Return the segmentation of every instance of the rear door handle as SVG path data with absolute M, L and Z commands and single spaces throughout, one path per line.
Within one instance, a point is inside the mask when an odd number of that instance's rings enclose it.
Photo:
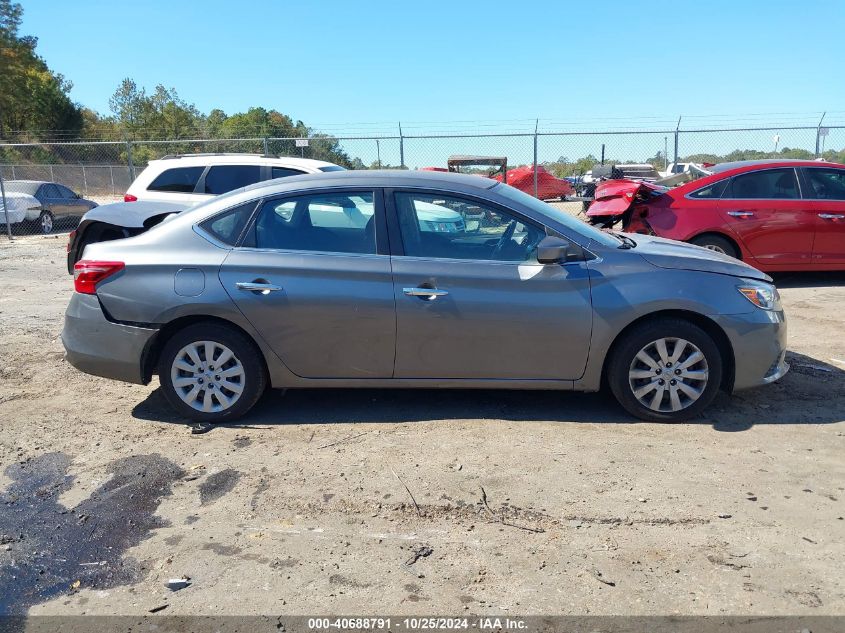
M 839 214 L 835 214 L 821 213 L 817 215 L 819 218 L 828 220 L 828 219 L 832 220 L 845 219 L 845 215 Z
M 751 211 L 744 211 L 741 210 L 737 211 L 727 211 L 727 215 L 734 217 L 753 217 L 754 213 Z
M 404 288 L 403 293 L 408 296 L 414 296 L 423 298 L 427 298 L 431 300 L 435 299 L 438 297 L 448 295 L 448 291 L 431 288 L 411 287 L 413 288 Z
M 265 295 L 271 292 L 284 290 L 282 287 L 268 282 L 259 282 L 256 281 L 252 282 L 237 282 L 236 286 L 239 290 L 253 292 L 259 294 Z

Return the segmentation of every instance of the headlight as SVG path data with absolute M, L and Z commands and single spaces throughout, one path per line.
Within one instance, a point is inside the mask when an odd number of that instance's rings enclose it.
M 749 280 L 742 280 L 746 282 L 741 285 L 737 286 L 737 290 L 747 299 L 756 306 L 762 309 L 770 311 L 775 311 L 781 309 L 780 297 L 778 291 L 773 285 L 761 282 Z

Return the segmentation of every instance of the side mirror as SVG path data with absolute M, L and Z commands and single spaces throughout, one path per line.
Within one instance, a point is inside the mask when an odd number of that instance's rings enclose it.
M 553 264 L 565 262 L 570 254 L 575 252 L 570 242 L 560 238 L 552 236 L 547 236 L 541 240 L 537 248 L 537 259 L 540 264 Z

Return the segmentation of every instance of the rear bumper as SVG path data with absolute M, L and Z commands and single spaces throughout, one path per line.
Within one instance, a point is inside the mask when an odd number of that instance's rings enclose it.
M 69 363 L 81 371 L 94 375 L 137 384 L 145 384 L 142 369 L 143 360 L 150 343 L 158 330 L 114 323 L 106 319 L 96 295 L 74 294 L 66 311 L 64 327 L 61 336 L 66 352 L 66 358 Z
M 787 338 L 787 327 L 783 311 L 771 312 L 757 309 L 753 312 L 737 315 L 725 315 L 710 317 L 719 324 L 730 340 L 734 355 L 734 390 L 746 389 L 775 382 L 788 372 L 789 366 L 785 361 Z

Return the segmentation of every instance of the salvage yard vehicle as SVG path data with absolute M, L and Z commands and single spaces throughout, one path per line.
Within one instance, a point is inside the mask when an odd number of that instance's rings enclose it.
M 169 215 L 183 210 L 195 204 L 241 187 L 272 179 L 331 171 L 343 171 L 343 167 L 323 161 L 291 157 L 281 157 L 253 154 L 192 154 L 166 156 L 161 159 L 151 161 L 130 186 L 124 197 L 124 202 L 105 205 L 83 216 L 76 230 L 70 233 L 68 247 L 68 270 L 71 274 L 73 265 L 81 257 L 87 244 L 133 236 L 145 231 L 160 222 Z
M 27 180 L 12 180 L 3 182 L 9 207 L 10 224 L 16 223 L 33 227 L 45 234 L 52 233 L 57 220 L 69 219 L 74 221 L 82 216 L 88 211 L 98 206 L 96 202 L 84 198 L 64 185 L 54 182 Z M 0 220 L 5 224 L 5 219 L 0 213 Z
M 725 163 L 708 167 L 706 176 L 671 189 L 652 183 L 618 180 L 608 181 L 597 186 L 596 198 L 586 213 L 592 223 L 607 227 L 620 223 L 623 231 L 653 235 L 688 242 L 744 261 L 766 272 L 810 270 L 845 270 L 845 165 L 817 161 L 776 159 Z
M 437 172 L 347 171 L 284 179 L 240 189 L 177 214 L 135 238 L 91 244 L 75 267 L 75 291 L 67 309 L 62 337 L 69 363 L 87 373 L 144 385 L 157 373 L 166 399 L 185 418 L 212 423 L 238 419 L 252 408 L 266 388 L 352 387 L 538 389 L 597 391 L 605 381 L 624 410 L 646 420 L 679 421 L 701 413 L 721 388 L 729 392 L 774 382 L 785 373 L 786 323 L 779 296 L 769 277 L 744 263 L 705 249 L 649 236 L 631 236 L 601 231 L 512 187 L 485 178 Z M 466 204 L 481 208 L 490 219 L 484 231 L 431 231 L 425 227 L 432 206 L 450 209 Z M 366 223 L 340 226 L 327 219 L 327 204 L 368 216 Z

